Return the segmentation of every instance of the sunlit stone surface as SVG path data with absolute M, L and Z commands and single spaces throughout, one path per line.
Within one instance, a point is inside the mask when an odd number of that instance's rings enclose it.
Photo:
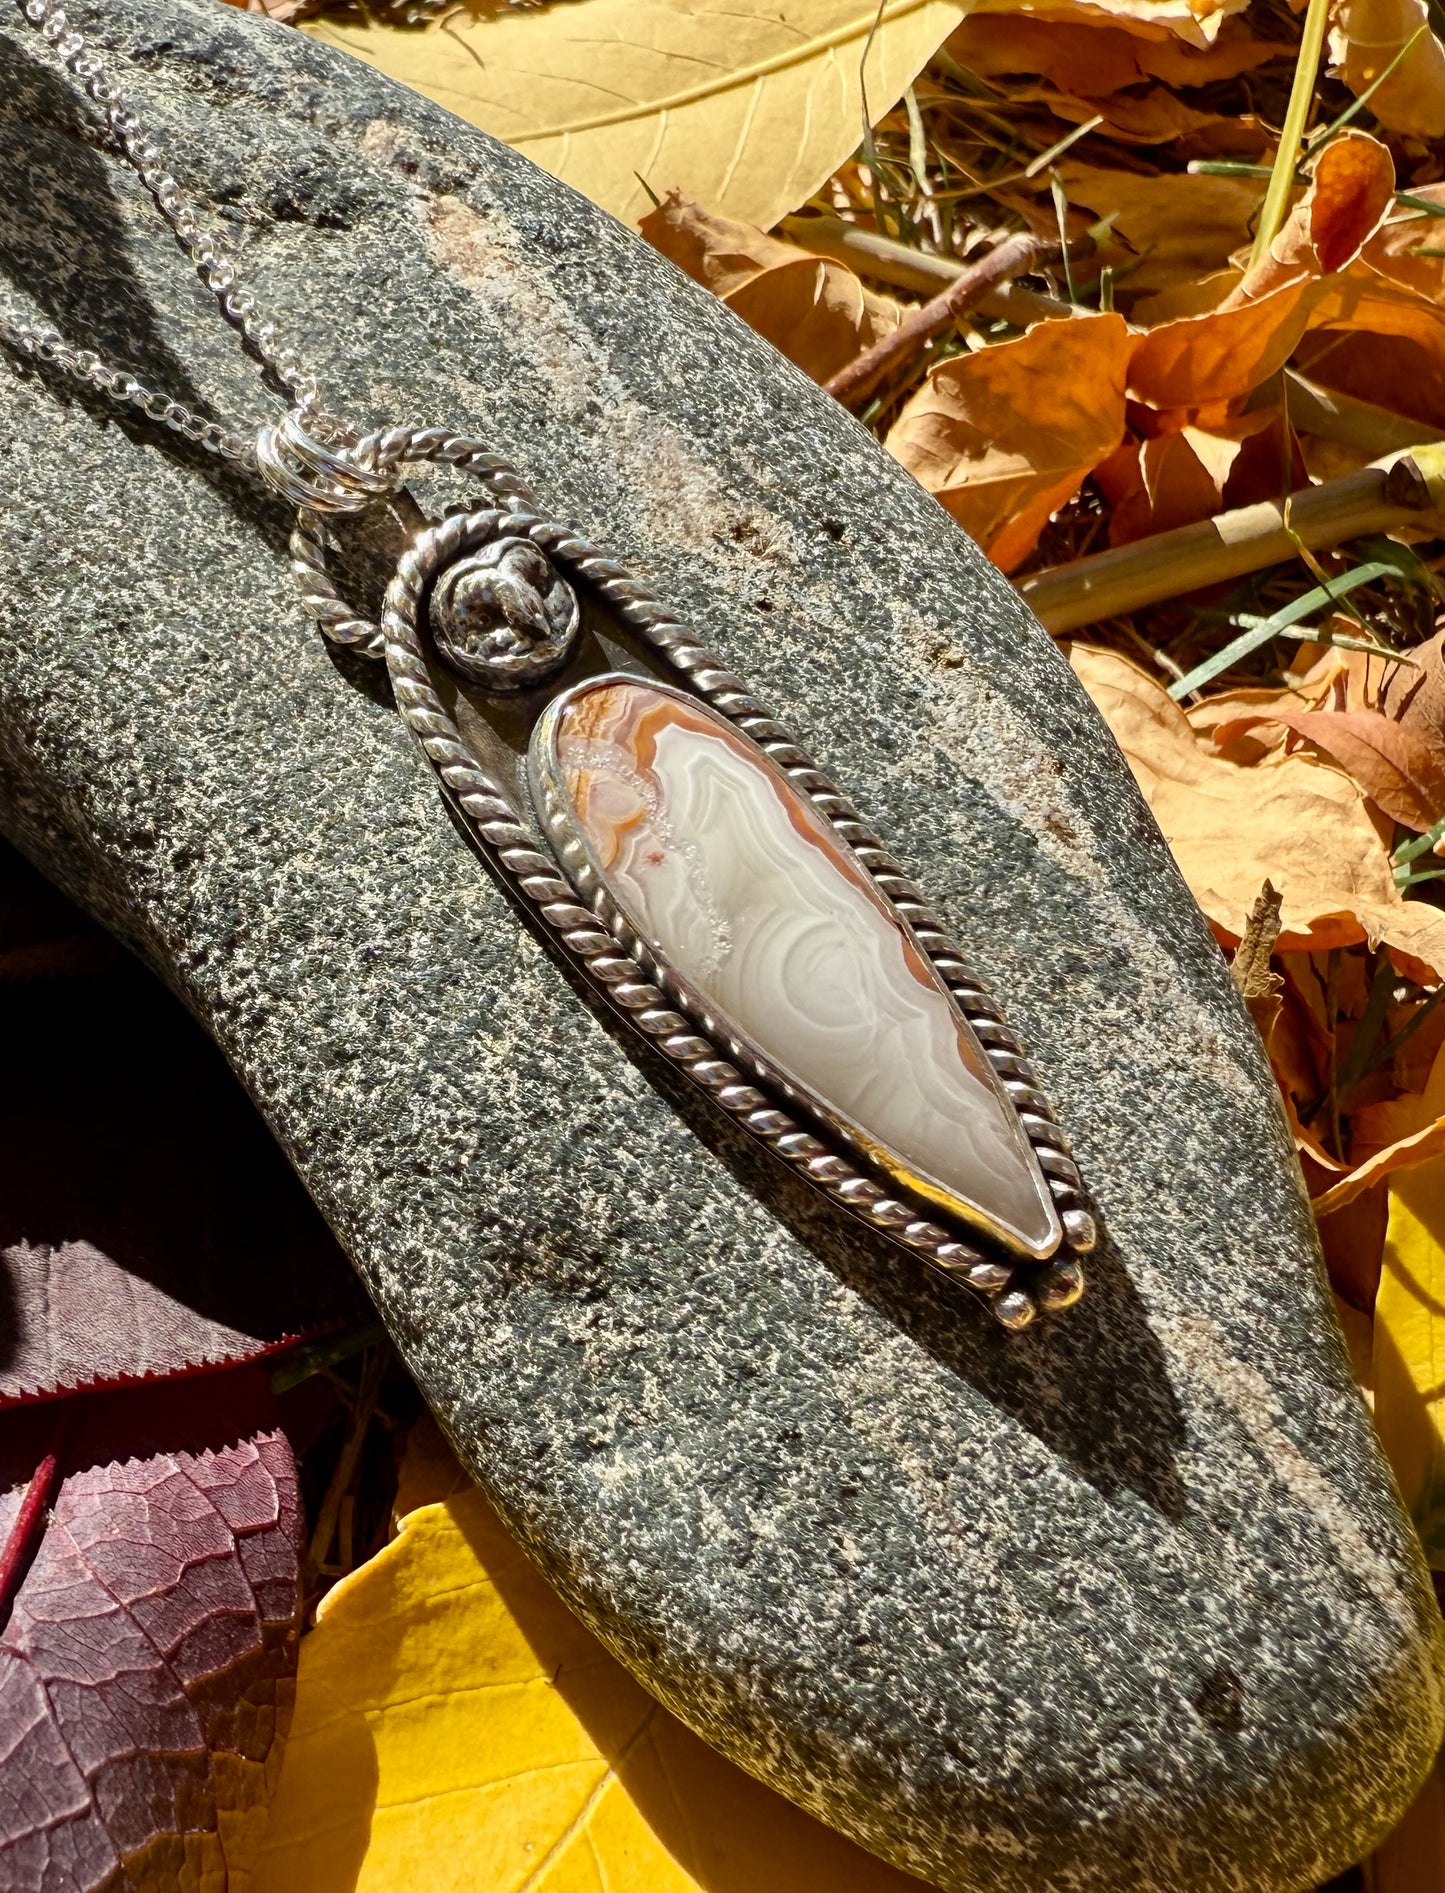
M 743 1032 L 787 1079 L 848 1124 L 854 1142 L 899 1179 L 950 1212 L 987 1223 L 1031 1255 L 1051 1252 L 1060 1235 L 1051 1202 L 1011 1107 L 999 1095 L 981 1049 L 941 988 L 926 957 L 820 814 L 747 739 L 699 703 L 641 681 L 605 680 L 584 688 L 557 710 L 543 738 L 600 871 L 631 920 L 703 999 Z

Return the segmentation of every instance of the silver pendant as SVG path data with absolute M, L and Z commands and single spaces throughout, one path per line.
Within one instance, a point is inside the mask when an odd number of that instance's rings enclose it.
M 1065 1138 L 1019 1044 L 938 917 L 854 807 L 772 713 L 643 585 L 565 524 L 543 518 L 520 475 L 476 441 L 435 430 L 391 430 L 340 449 L 317 445 L 292 418 L 263 436 L 259 458 L 269 480 L 299 506 L 292 565 L 307 607 L 332 639 L 386 657 L 398 707 L 482 853 L 538 928 L 632 1028 L 807 1183 L 947 1277 L 974 1289 L 1008 1329 L 1077 1300 L 1095 1230 Z M 482 479 L 501 503 L 423 526 L 398 561 L 379 627 L 350 613 L 327 574 L 326 514 L 360 512 L 397 492 L 404 463 L 439 460 Z

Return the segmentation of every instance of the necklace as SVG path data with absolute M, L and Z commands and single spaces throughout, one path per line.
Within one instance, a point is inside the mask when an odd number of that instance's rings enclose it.
M 360 434 L 324 408 L 317 379 L 284 343 L 218 238 L 187 201 L 150 134 L 57 0 L 17 0 L 22 13 L 80 84 L 286 413 L 250 431 L 205 418 L 50 329 L 0 315 L 0 338 L 12 353 L 50 366 L 255 473 L 296 510 L 291 567 L 304 606 L 328 640 L 387 664 L 397 706 L 477 849 L 527 921 L 645 1042 L 812 1188 L 981 1299 L 1012 1330 L 1078 1299 L 1095 1227 L 1062 1130 L 1021 1046 L 943 923 L 854 806 L 779 720 L 661 599 L 567 524 L 549 518 L 521 473 L 480 441 L 441 427 L 400 427 Z M 388 508 L 409 530 L 376 623 L 359 614 L 338 590 L 330 569 L 332 522 Z M 429 519 L 402 483 L 406 467 L 445 465 L 480 482 L 487 504 Z

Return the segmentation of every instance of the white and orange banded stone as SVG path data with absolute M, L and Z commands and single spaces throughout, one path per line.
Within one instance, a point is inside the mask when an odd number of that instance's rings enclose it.
M 596 870 L 627 917 L 725 1034 L 734 1029 L 751 1043 L 796 1097 L 900 1185 L 947 1212 L 989 1229 L 1032 1257 L 1053 1254 L 1062 1235 L 1048 1187 L 981 1047 L 904 923 L 814 805 L 752 741 L 697 700 L 645 681 L 613 677 L 582 685 L 553 708 L 541 733 L 546 773 L 564 792 Z

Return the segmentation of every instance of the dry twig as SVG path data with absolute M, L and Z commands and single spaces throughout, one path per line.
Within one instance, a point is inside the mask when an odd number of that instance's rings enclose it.
M 923 251 L 834 217 L 799 214 L 783 219 L 782 230 L 792 242 L 812 253 L 839 260 L 857 272 L 894 287 L 932 294 L 957 281 L 969 266 L 951 257 Z M 1075 313 L 1067 302 L 1027 288 L 1015 282 L 1005 282 L 990 290 L 977 306 L 982 314 L 1023 327 L 1040 320 L 1068 317 Z
M 1106 618 L 1123 615 L 1206 586 L 1232 580 L 1295 557 L 1300 549 L 1326 550 L 1363 535 L 1387 531 L 1445 509 L 1445 443 L 1418 447 L 1384 464 L 1294 494 L 1285 502 L 1270 501 L 1239 509 L 1029 575 L 1017 587 L 1046 628 L 1058 636 Z
M 978 306 L 996 289 L 1016 276 L 1028 274 L 1060 258 L 1062 246 L 1025 231 L 1007 237 L 977 262 L 963 267 L 949 287 L 916 310 L 909 312 L 893 332 L 881 338 L 824 383 L 825 390 L 846 406 L 864 400 L 891 370 Z

